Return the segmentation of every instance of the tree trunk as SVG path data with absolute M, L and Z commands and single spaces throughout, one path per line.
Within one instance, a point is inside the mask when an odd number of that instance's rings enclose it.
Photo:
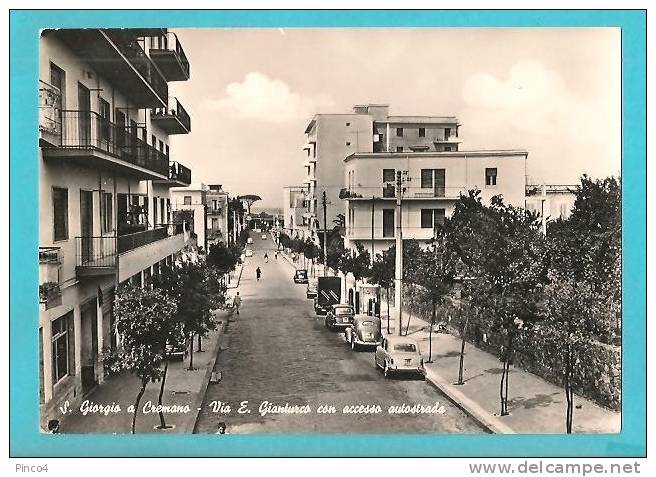
M 507 347 L 504 352 L 503 369 L 500 387 L 501 409 L 501 415 L 504 416 L 509 414 L 508 409 L 508 399 L 509 379 L 509 375 L 510 359 L 512 352 L 512 335 L 508 339 Z
M 573 404 L 572 381 L 571 383 L 572 360 L 570 347 L 568 344 L 568 349 L 565 356 L 565 391 L 567 403 L 566 418 L 566 432 L 570 435 L 572 432 L 573 410 L 574 406 Z
M 158 399 L 158 405 L 162 406 L 163 395 L 164 391 L 167 374 L 169 362 L 170 357 L 167 352 L 165 359 L 165 365 L 159 392 Z M 158 429 L 167 429 L 171 427 L 166 425 L 164 414 L 161 410 L 159 412 L 160 426 L 158 426 Z
M 429 331 L 429 354 L 428 363 L 432 363 L 432 334 L 436 316 L 436 302 L 434 298 L 432 300 L 432 313 L 430 326 Z
M 193 355 L 194 351 L 193 346 L 193 339 L 194 335 L 192 333 L 190 340 L 189 346 L 190 354 L 190 360 L 188 370 L 190 371 L 194 370 L 193 363 Z
M 406 326 L 405 335 L 406 336 L 407 336 L 409 331 L 410 323 L 412 316 L 412 309 L 414 302 L 414 289 L 411 285 L 410 290 L 410 302 L 408 308 L 408 321 Z
M 389 291 L 389 287 L 386 287 L 386 291 L 387 311 L 387 332 L 389 335 L 390 331 L 390 307 L 389 300 L 390 302 Z
M 136 419 L 139 407 L 140 402 L 144 393 L 145 393 L 145 389 L 147 384 L 147 380 L 142 379 L 142 385 L 139 392 L 136 397 L 134 405 L 134 409 L 131 428 L 131 434 L 135 434 L 136 423 Z
M 198 336 L 198 341 L 197 352 L 203 352 L 202 347 L 202 338 L 200 334 Z
M 469 314 L 468 314 L 463 327 L 461 335 L 461 346 L 459 362 L 458 385 L 464 385 L 464 358 L 466 342 L 466 335 L 468 327 L 469 321 Z

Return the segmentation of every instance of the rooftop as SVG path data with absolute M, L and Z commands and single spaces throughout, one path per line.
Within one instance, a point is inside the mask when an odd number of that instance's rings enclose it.
M 422 152 L 393 152 L 371 153 L 354 153 L 346 157 L 343 161 L 347 162 L 353 159 L 374 159 L 391 158 L 436 157 L 463 157 L 472 156 L 476 157 L 485 156 L 520 156 L 524 157 L 528 155 L 528 151 L 524 150 L 473 150 L 469 151 L 456 151 L 440 152 L 436 151 Z

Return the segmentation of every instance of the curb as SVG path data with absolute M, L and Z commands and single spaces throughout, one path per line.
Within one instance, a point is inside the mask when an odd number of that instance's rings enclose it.
M 201 407 L 206 394 L 210 378 L 216 363 L 220 349 L 221 337 L 225 329 L 226 323 L 222 323 L 221 329 L 219 327 L 216 343 L 212 351 L 214 357 L 208 362 L 207 367 L 197 398 L 194 400 L 192 409 L 194 414 L 193 420 L 190 420 L 191 424 L 189 430 L 186 422 L 184 426 L 180 426 L 183 430 L 183 434 L 193 434 L 197 422 L 199 417 Z
M 450 384 L 435 371 L 426 368 L 425 377 L 426 381 L 437 389 L 457 407 L 476 421 L 489 432 L 495 434 L 515 434 L 516 432 L 497 418 L 491 415 L 475 402 L 456 389 L 454 385 Z

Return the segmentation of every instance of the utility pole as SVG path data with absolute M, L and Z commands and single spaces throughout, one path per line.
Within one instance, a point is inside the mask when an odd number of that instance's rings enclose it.
M 396 317 L 396 335 L 401 336 L 402 324 L 402 303 L 403 267 L 402 222 L 402 171 L 396 171 L 396 220 L 395 241 L 396 245 L 395 268 L 395 300 L 397 316 Z
M 323 231 L 323 248 L 324 276 L 328 275 L 327 274 L 327 215 L 326 211 L 327 205 L 326 194 L 325 189 L 322 193 L 323 220 L 324 224 Z
M 374 234 L 374 229 L 375 223 L 374 225 L 375 215 L 375 195 L 372 195 L 371 221 L 371 265 L 373 268 L 374 262 L 374 253 L 375 249 Z

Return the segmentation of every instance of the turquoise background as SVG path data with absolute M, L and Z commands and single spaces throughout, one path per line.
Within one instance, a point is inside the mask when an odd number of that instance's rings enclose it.
M 461 11 L 138 11 L 112 10 L 82 11 L 14 11 L 10 15 L 10 395 L 10 453 L 12 457 L 35 456 L 446 456 L 646 456 L 646 12 L 640 10 L 584 11 L 471 10 Z M 44 28 L 117 27 L 200 27 L 618 27 L 622 29 L 623 81 L 623 136 L 622 155 L 623 209 L 623 335 L 623 432 L 615 435 L 314 435 L 229 435 L 217 440 L 215 436 L 162 436 L 40 435 L 38 424 L 38 267 L 36 256 L 38 245 L 38 94 L 38 31 Z

